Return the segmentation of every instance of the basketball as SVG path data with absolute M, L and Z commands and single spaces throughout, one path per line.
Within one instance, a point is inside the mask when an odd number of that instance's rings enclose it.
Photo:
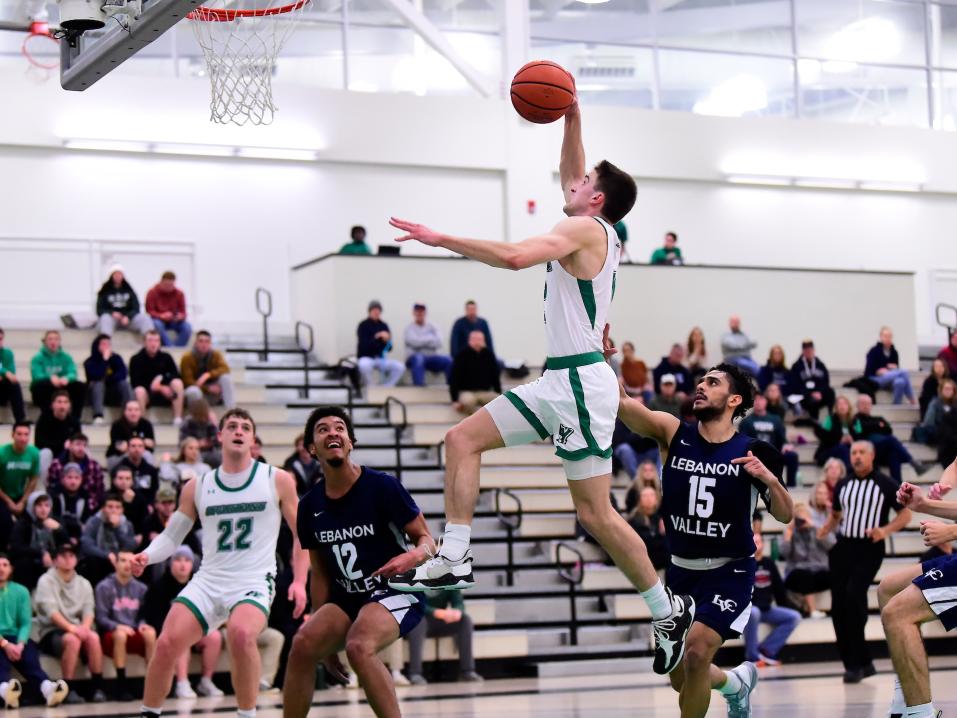
M 514 76 L 511 86 L 511 101 L 518 114 L 528 121 L 539 124 L 551 123 L 562 117 L 575 100 L 575 88 L 572 76 L 561 65 L 548 61 L 533 61 L 523 66 Z

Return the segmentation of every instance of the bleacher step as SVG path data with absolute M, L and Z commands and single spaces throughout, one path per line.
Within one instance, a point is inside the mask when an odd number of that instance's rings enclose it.
M 538 678 L 552 678 L 597 675 L 620 674 L 648 674 L 652 672 L 652 658 L 627 658 L 611 659 L 598 658 L 593 659 L 540 662 L 535 664 Z

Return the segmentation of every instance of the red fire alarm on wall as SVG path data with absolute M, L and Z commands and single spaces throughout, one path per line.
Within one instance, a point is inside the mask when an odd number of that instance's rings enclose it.
M 536 210 L 536 201 L 531 199 L 527 201 L 527 211 L 529 215 L 535 214 Z

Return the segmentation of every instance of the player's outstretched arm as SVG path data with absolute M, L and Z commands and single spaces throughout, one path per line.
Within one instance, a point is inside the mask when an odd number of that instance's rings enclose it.
M 640 400 L 629 397 L 621 386 L 620 391 L 620 401 L 618 415 L 624 424 L 634 433 L 656 440 L 663 451 L 667 450 L 680 425 L 679 418 L 665 412 L 649 410 Z
M 414 548 L 394 558 L 375 572 L 372 576 L 381 576 L 389 578 L 412 569 L 436 554 L 436 546 L 423 515 L 421 513 L 405 526 L 404 530 L 411 540 Z
M 299 499 L 296 492 L 295 481 L 289 473 L 283 470 L 277 470 L 275 475 L 276 487 L 282 513 L 294 537 L 292 564 L 293 568 L 293 580 L 289 588 L 287 598 L 294 604 L 293 617 L 297 618 L 303 614 L 306 604 L 306 584 L 309 567 L 309 555 L 302 547 L 298 537 L 297 522 Z
M 140 576 L 148 565 L 163 561 L 170 557 L 183 542 L 197 519 L 197 514 L 195 500 L 196 481 L 191 479 L 186 482 L 181 493 L 178 507 L 165 528 L 146 548 L 143 552 L 136 554 L 132 561 L 132 568 L 135 576 Z
M 582 139 L 580 109 L 576 98 L 575 103 L 566 111 L 564 119 L 564 130 L 559 169 L 560 181 L 562 189 L 566 202 L 570 199 L 570 185 L 582 180 L 586 172 L 585 155 Z
M 957 520 L 957 501 L 935 500 L 927 497 L 919 486 L 906 482 L 898 489 L 897 498 L 900 504 L 918 513 L 923 513 L 946 519 Z

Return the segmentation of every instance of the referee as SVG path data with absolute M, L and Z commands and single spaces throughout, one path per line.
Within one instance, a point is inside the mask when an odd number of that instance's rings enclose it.
M 856 441 L 851 448 L 852 474 L 835 485 L 831 516 L 817 534 L 820 539 L 837 528 L 837 540 L 829 555 L 832 600 L 831 615 L 840 656 L 845 668 L 844 683 L 857 683 L 876 672 L 865 638 L 865 628 L 868 616 L 868 591 L 885 557 L 885 539 L 908 524 L 912 513 L 900 505 L 895 497 L 899 485 L 889 477 L 874 470 L 875 448 L 869 441 Z M 887 521 L 892 507 L 896 515 L 892 522 Z

